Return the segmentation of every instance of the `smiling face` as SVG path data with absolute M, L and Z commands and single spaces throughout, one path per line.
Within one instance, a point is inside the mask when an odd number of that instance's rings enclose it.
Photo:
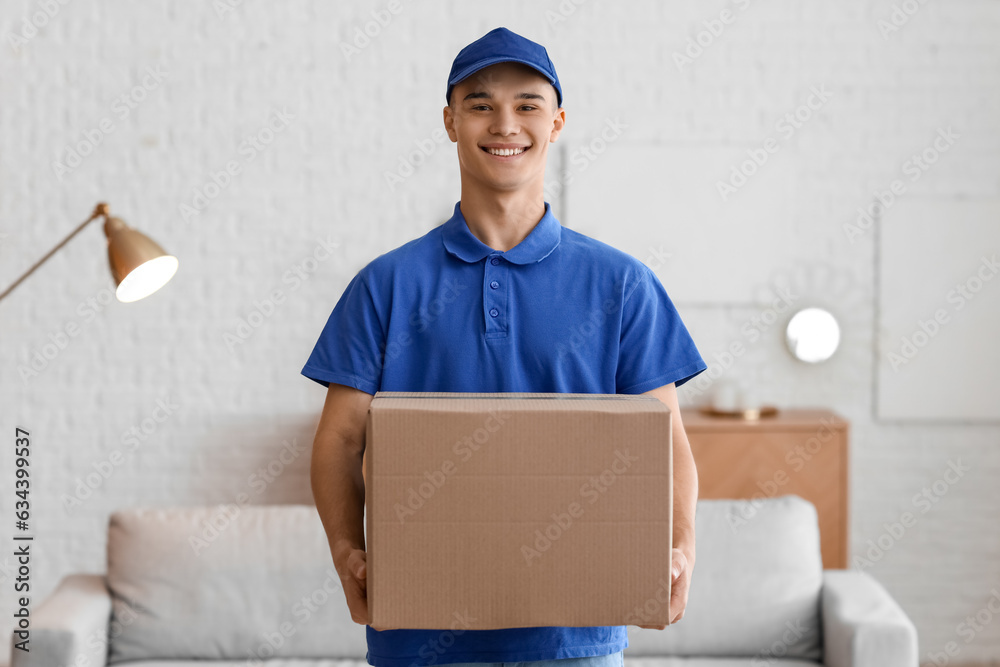
M 565 111 L 557 105 L 556 91 L 546 78 L 532 68 L 518 63 L 499 63 L 479 71 L 455 85 L 452 90 L 450 105 L 444 108 L 444 123 L 450 139 L 456 143 L 463 184 L 498 190 L 510 191 L 535 186 L 541 191 L 549 143 L 555 141 L 565 123 Z

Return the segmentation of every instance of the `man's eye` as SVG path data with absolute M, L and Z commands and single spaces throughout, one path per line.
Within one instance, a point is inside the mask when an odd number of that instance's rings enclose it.
M 485 110 L 489 109 L 488 105 L 476 105 L 471 108 L 474 110 L 478 110 L 482 109 Z
M 522 107 L 520 108 L 525 109 L 530 111 L 532 110 L 536 110 L 534 109 L 538 108 L 532 105 L 522 105 Z

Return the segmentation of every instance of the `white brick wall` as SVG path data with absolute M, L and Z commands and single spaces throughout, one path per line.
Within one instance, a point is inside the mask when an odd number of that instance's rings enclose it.
M 872 420 L 872 234 L 850 247 L 839 230 L 935 128 L 952 123 L 973 138 L 919 184 L 926 192 L 1000 195 L 1000 4 L 979 0 L 902 4 L 920 7 L 901 29 L 883 39 L 876 23 L 891 16 L 895 2 L 618 2 L 600 1 L 401 2 L 401 10 L 360 52 L 346 58 L 341 46 L 390 2 L 290 3 L 218 2 L 2 1 L 0 17 L 0 287 L 4 287 L 88 215 L 99 200 L 180 258 L 180 273 L 159 295 L 133 304 L 102 304 L 110 283 L 100 226 L 94 223 L 2 303 L 0 544 L 11 545 L 14 425 L 30 428 L 33 442 L 34 601 L 40 601 L 70 571 L 103 571 L 105 526 L 110 511 L 123 505 L 229 503 L 244 491 L 257 503 L 310 502 L 307 454 L 325 392 L 298 373 L 331 309 L 354 272 L 374 256 L 417 236 L 448 218 L 460 191 L 454 147 L 441 142 L 406 181 L 390 190 L 385 177 L 440 127 L 447 70 L 458 48 L 500 24 L 546 44 L 559 72 L 569 106 L 565 143 L 584 140 L 609 117 L 629 119 L 629 142 L 677 142 L 707 146 L 758 142 L 811 85 L 824 82 L 837 96 L 788 147 L 804 166 L 792 204 L 802 264 L 824 261 L 852 279 L 844 352 L 819 371 L 806 373 L 788 359 L 775 328 L 732 369 L 781 405 L 828 405 L 852 420 L 852 538 L 856 557 L 911 505 L 911 498 L 959 458 L 974 468 L 871 568 L 919 626 L 923 659 L 954 640 L 962 650 L 955 662 L 1000 658 L 1000 618 L 986 625 L 967 642 L 957 625 L 983 607 L 999 584 L 1000 428 L 993 426 L 886 424 Z M 757 311 L 752 304 L 684 304 L 683 285 L 667 285 L 707 361 L 739 336 L 738 327 Z M 672 55 L 727 7 L 736 18 L 690 66 L 679 72 Z M 243 168 L 201 213 L 185 220 L 180 209 L 232 159 Z M 124 460 L 77 508 L 60 501 L 116 449 L 127 450 Z M 37 376 L 22 380 L 17 370 L 70 323 L 80 329 Z M 59 177 L 52 167 L 105 119 L 110 130 L 81 165 Z M 277 289 L 283 298 L 242 343 L 228 346 L 225 336 Z M 239 146 L 282 110 L 293 117 L 252 160 Z M 252 475 L 277 457 L 285 443 L 305 447 L 283 473 L 263 485 Z M 0 636 L 10 636 L 10 581 L 3 581 Z M 322 245 L 335 246 L 321 261 L 310 262 Z M 134 426 L 143 434 L 136 442 L 122 438 Z

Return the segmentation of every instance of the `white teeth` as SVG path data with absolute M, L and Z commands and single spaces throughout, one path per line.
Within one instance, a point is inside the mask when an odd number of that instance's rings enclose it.
M 501 149 L 487 148 L 486 150 L 491 154 L 499 156 L 509 156 L 519 154 L 524 152 L 525 148 L 509 149 Z

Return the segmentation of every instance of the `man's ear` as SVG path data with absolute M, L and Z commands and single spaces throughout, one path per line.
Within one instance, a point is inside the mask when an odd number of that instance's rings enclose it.
M 553 120 L 553 129 L 550 134 L 549 142 L 554 144 L 565 125 L 565 110 L 561 107 L 557 110 Z
M 453 111 L 450 105 L 443 107 L 443 117 L 444 125 L 450 139 L 453 143 L 457 143 L 457 135 L 454 128 L 454 120 Z

